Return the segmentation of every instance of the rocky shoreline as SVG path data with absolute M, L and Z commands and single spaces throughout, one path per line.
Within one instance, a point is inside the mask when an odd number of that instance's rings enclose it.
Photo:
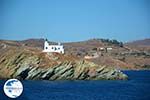
M 32 50 L 26 50 L 12 49 L 14 50 L 10 50 L 0 56 L 0 77 L 1 79 L 12 78 L 16 78 L 26 80 L 115 80 L 120 79 L 118 80 L 123 80 L 128 78 L 127 75 L 126 75 L 119 70 L 109 67 L 98 65 L 88 61 L 79 59 L 73 58 L 72 57 L 59 54 L 51 53 L 51 54 L 39 52 Z

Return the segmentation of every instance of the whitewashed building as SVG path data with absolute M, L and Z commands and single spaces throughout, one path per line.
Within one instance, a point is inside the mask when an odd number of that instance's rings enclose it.
M 58 45 L 49 45 L 48 41 L 46 39 L 44 43 L 44 48 L 43 52 L 55 52 L 64 54 L 64 49 L 63 44 L 62 46 L 59 42 Z
M 107 50 L 112 50 L 112 48 L 110 47 L 108 47 Z

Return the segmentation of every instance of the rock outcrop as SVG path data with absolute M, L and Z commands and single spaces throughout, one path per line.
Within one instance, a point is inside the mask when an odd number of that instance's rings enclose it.
M 0 77 L 1 79 L 12 78 L 16 78 L 26 80 L 101 80 L 108 79 L 106 80 L 117 79 L 127 79 L 127 76 L 120 71 L 111 67 L 101 66 L 85 60 L 79 59 L 78 58 L 66 55 L 63 55 L 55 53 L 43 53 L 40 51 L 33 50 L 27 49 L 20 49 L 12 48 L 8 50 L 6 51 L 8 52 L 3 52 L 3 54 L 0 54 Z
M 103 39 L 89 39 L 91 40 L 75 42 L 70 42 L 62 43 L 64 46 L 66 56 L 67 55 L 75 56 L 84 59 L 89 60 L 89 61 L 99 65 L 103 65 L 113 67 L 122 70 L 149 70 L 150 68 L 150 50 L 149 41 L 150 39 L 148 39 L 131 43 L 128 43 L 124 44 L 121 42 L 115 40 Z M 25 49 L 36 49 L 35 51 L 39 50 L 42 51 L 43 49 L 44 39 L 29 39 L 27 40 L 18 41 L 6 40 L 0 40 L 0 55 L 8 51 L 8 49 L 16 48 Z M 58 44 L 55 42 L 49 41 L 49 44 L 53 45 L 54 44 Z M 112 48 L 111 50 L 107 50 L 107 48 Z M 53 57 L 56 59 L 59 57 Z

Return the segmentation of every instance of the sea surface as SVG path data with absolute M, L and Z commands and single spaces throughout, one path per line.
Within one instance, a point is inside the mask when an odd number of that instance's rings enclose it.
M 150 71 L 125 71 L 125 73 L 129 76 L 129 80 L 123 80 L 125 81 L 119 80 L 113 80 L 104 81 L 106 80 L 98 81 L 22 81 L 24 88 L 23 94 L 15 100 L 150 100 Z M 4 80 L 0 80 L 0 100 L 13 100 L 11 99 L 10 99 L 6 96 L 5 95 L 3 91 L 3 86 L 5 82 Z

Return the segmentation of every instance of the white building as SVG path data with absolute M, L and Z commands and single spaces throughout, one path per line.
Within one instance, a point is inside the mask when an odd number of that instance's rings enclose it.
M 105 50 L 105 48 L 101 47 L 100 50 L 101 51 Z
M 110 47 L 108 47 L 107 50 L 112 50 L 112 48 Z
M 49 45 L 48 41 L 46 39 L 44 43 L 44 48 L 43 52 L 55 52 L 64 54 L 64 50 L 63 45 L 62 46 L 59 42 L 58 45 Z

